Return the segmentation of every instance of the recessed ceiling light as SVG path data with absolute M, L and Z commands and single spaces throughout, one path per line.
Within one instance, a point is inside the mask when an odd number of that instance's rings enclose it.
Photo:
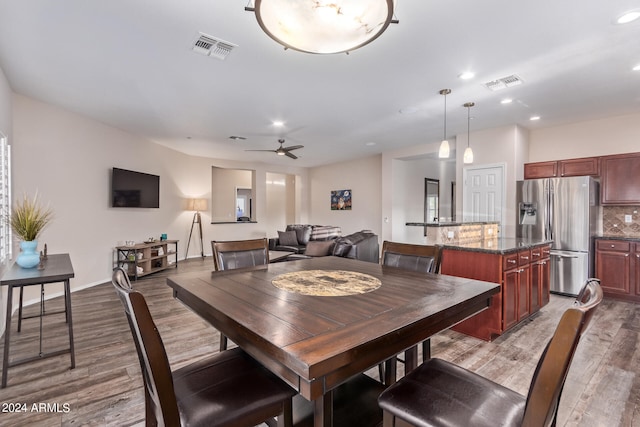
M 640 10 L 633 10 L 624 13 L 616 19 L 616 23 L 620 24 L 624 24 L 629 23 L 636 20 L 636 19 L 640 18 Z
M 531 116 L 530 119 L 531 121 L 535 121 L 540 120 L 540 116 Z
M 632 68 L 633 71 L 640 71 L 640 64 L 637 65 Z
M 374 146 L 377 144 L 374 142 L 368 142 L 364 144 L 367 146 Z
M 509 104 L 513 102 L 513 100 L 509 98 L 505 98 L 500 101 L 501 104 Z
M 273 121 L 272 124 L 273 126 L 280 127 L 284 126 L 284 122 L 282 121 Z
M 469 71 L 465 72 L 464 72 L 458 76 L 461 79 L 466 80 L 471 79 L 476 76 L 475 75 L 473 72 Z

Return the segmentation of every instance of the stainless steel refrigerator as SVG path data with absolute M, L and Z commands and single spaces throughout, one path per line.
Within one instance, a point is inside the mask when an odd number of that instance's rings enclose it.
M 551 292 L 568 295 L 577 295 L 587 278 L 593 276 L 594 268 L 594 237 L 597 229 L 599 210 L 599 183 L 590 177 L 566 177 L 517 181 L 517 217 L 516 235 L 520 238 L 538 240 L 542 239 L 553 240 L 550 260 Z

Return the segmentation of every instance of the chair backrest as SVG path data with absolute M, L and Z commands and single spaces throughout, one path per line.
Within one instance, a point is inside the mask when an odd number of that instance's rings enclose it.
M 161 338 L 142 294 L 132 289 L 128 276 L 122 268 L 117 268 L 113 270 L 112 281 L 117 293 L 123 304 L 134 340 L 143 376 L 145 391 L 146 417 L 154 416 L 158 426 L 180 425 L 180 419 L 169 361 Z M 153 424 L 147 418 L 147 425 Z
M 269 259 L 268 242 L 266 238 L 258 239 L 234 241 L 211 241 L 212 246 L 214 263 L 216 270 L 227 270 L 261 265 L 269 263 Z
M 439 273 L 440 269 L 440 246 L 435 246 L 411 244 L 383 241 L 381 264 L 413 271 L 424 272 Z
M 566 310 L 559 323 L 553 336 L 546 347 L 535 370 L 529 391 L 522 426 L 551 426 L 557 415 L 558 406 L 564 384 L 580 338 L 586 329 L 593 315 L 595 308 L 602 302 L 603 294 L 598 279 L 588 279 L 575 302 L 573 307 Z

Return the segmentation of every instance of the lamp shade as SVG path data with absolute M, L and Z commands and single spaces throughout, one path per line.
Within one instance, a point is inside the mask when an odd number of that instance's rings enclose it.
M 472 164 L 474 159 L 473 152 L 471 148 L 469 147 L 467 147 L 464 152 L 463 157 L 463 163 L 466 164 Z
M 192 211 L 199 211 L 206 210 L 207 208 L 207 199 L 201 198 L 189 198 L 187 204 L 187 210 Z
M 260 27 L 274 40 L 287 48 L 309 53 L 322 54 L 331 54 L 352 51 L 369 43 L 383 33 L 391 22 L 393 15 L 393 0 L 255 0 L 254 11 Z
M 450 154 L 450 149 L 449 145 L 448 140 L 443 140 L 441 143 L 439 150 L 439 158 L 448 158 Z

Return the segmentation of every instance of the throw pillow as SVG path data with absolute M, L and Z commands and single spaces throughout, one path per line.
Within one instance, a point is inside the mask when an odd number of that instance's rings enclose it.
M 307 245 L 304 254 L 308 256 L 314 257 L 327 256 L 331 254 L 334 243 L 333 241 L 310 241 Z
M 335 241 L 335 245 L 333 250 L 333 254 L 334 256 L 345 257 L 349 252 L 350 251 L 353 244 L 349 239 L 341 238 L 340 238 Z
M 305 245 L 309 242 L 311 235 L 312 229 L 311 225 L 295 224 L 293 225 L 288 225 L 285 231 L 295 230 L 299 246 L 300 245 Z
M 284 246 L 297 246 L 298 244 L 297 236 L 295 231 L 291 230 L 292 231 L 278 231 L 279 239 L 279 245 Z

